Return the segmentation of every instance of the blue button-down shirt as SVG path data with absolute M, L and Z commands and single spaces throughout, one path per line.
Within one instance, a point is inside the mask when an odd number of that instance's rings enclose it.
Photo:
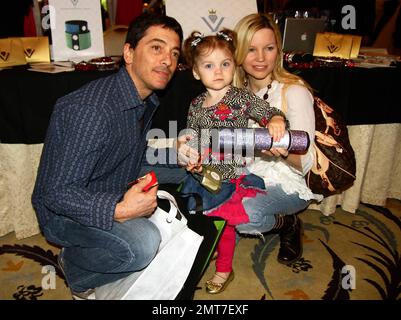
M 124 66 L 118 73 L 92 82 L 58 100 L 55 106 L 47 132 L 37 178 L 32 198 L 32 202 L 37 214 L 40 225 L 44 226 L 52 214 L 64 215 L 87 226 L 93 226 L 107 230 L 111 228 L 116 204 L 121 200 L 129 182 L 137 178 L 140 168 L 140 164 L 146 148 L 146 135 L 154 112 L 159 103 L 155 93 L 144 101 L 139 96 L 134 84 Z M 140 122 L 144 109 L 143 129 Z

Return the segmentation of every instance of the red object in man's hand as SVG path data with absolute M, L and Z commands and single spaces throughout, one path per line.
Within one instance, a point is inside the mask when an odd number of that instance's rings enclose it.
M 151 175 L 151 180 L 143 189 L 144 192 L 146 192 L 151 188 L 154 186 L 156 186 L 158 183 L 156 176 L 154 171 L 149 172 L 146 176 L 145 174 L 145 177 L 146 179 L 148 175 Z
M 136 180 L 128 184 L 129 187 L 133 186 L 141 180 L 145 179 L 149 176 L 147 175 L 151 175 L 151 181 L 141 190 L 144 192 L 146 192 L 151 188 L 157 185 L 158 183 L 156 175 L 154 171 L 152 171 L 150 172 L 144 176 L 139 178 Z

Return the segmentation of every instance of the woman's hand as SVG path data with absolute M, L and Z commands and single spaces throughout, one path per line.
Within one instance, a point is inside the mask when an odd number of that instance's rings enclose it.
M 277 142 L 278 141 L 284 136 L 285 132 L 285 122 L 283 117 L 277 115 L 272 117 L 266 126 L 269 132 L 269 133 L 271 137 L 272 135 L 273 141 Z
M 300 172 L 304 171 L 303 170 L 301 158 L 301 155 L 293 153 L 289 154 L 288 150 L 285 148 L 272 148 L 269 150 L 264 150 L 261 152 L 269 156 L 281 157 L 281 158 L 285 159 L 286 163 Z
M 272 148 L 269 150 L 262 150 L 262 154 L 263 153 L 269 156 L 282 157 L 285 159 L 288 157 L 289 153 L 287 149 L 283 148 Z

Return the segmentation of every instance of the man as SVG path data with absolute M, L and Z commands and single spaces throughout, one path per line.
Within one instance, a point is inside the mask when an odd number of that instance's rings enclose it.
M 32 199 L 42 231 L 48 240 L 63 247 L 58 260 L 75 298 L 88 298 L 95 287 L 120 279 L 147 266 L 156 254 L 161 239 L 158 229 L 145 218 L 153 212 L 157 205 L 156 198 L 157 186 L 146 192 L 142 190 L 150 179 L 143 179 L 127 190 L 127 184 L 138 178 L 146 146 L 145 138 L 153 115 L 159 102 L 153 91 L 165 88 L 177 66 L 182 39 L 182 28 L 175 19 L 164 16 L 142 15 L 133 21 L 129 28 L 123 51 L 124 66 L 115 74 L 92 82 L 57 101 L 48 129 Z

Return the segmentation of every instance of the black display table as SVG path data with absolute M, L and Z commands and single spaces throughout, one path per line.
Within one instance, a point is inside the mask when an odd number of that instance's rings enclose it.
M 49 74 L 27 71 L 25 67 L 0 71 L 0 143 L 15 143 L 34 144 L 43 142 L 52 110 L 57 99 L 77 89 L 88 82 L 108 75 L 115 71 L 70 72 L 54 74 Z M 294 70 L 300 75 L 315 89 L 317 94 L 331 106 L 340 112 L 348 125 L 395 123 L 401 123 L 401 70 L 393 68 L 376 68 L 372 69 L 352 68 L 314 68 L 316 69 Z M 153 127 L 160 128 L 168 132 L 168 121 L 178 121 L 178 131 L 185 128 L 187 112 L 190 101 L 203 90 L 201 83 L 192 77 L 192 71 L 177 71 L 168 88 L 158 93 L 161 100 L 161 105 L 155 116 Z

